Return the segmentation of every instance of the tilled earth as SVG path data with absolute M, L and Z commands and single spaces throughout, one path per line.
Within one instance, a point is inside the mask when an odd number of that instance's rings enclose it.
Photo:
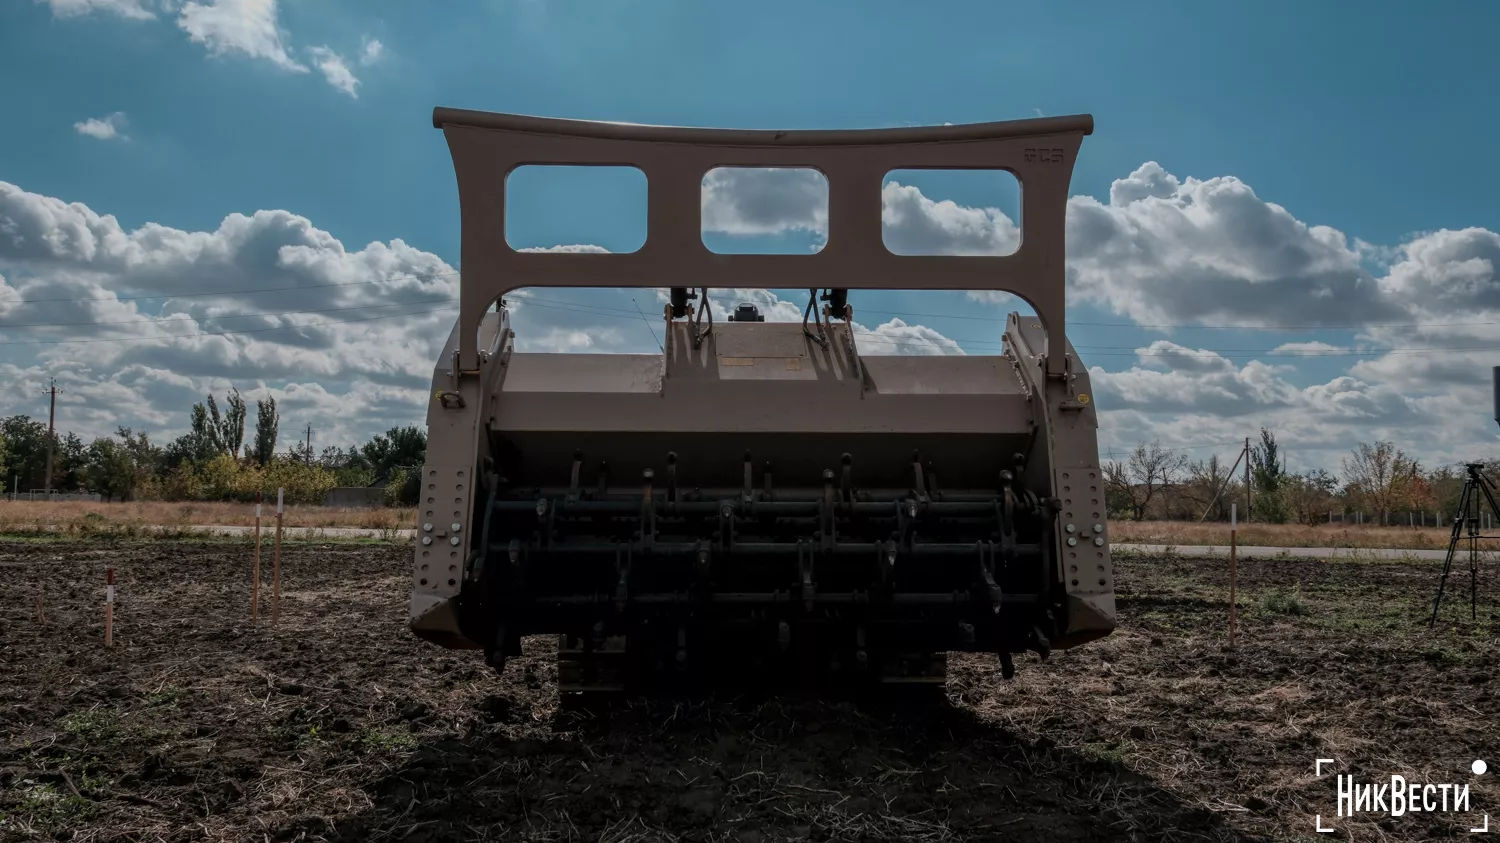
M 282 561 L 283 606 L 272 624 L 268 569 L 259 626 L 250 621 L 250 548 L 241 542 L 28 543 L 0 543 L 0 840 L 602 840 L 1191 840 L 1468 838 L 1485 813 L 1500 832 L 1500 733 L 1496 727 L 1500 578 L 1485 570 L 1478 623 L 1468 622 L 1467 592 L 1447 604 L 1437 631 L 1425 627 L 1438 569 L 1433 563 L 1254 560 L 1241 565 L 1238 646 L 1226 649 L 1227 562 L 1156 557 L 1118 559 L 1120 628 L 1112 637 L 1042 662 L 1026 657 L 1010 683 L 999 679 L 992 658 L 953 656 L 946 701 L 903 707 L 802 698 L 653 701 L 582 721 L 558 710 L 550 641 L 536 638 L 499 678 L 474 653 L 439 651 L 405 630 L 409 545 L 288 545 Z M 1469 811 L 1337 818 L 1333 773 L 1470 785 Z M 103 648 L 102 586 L 107 565 L 117 570 L 114 648 Z M 1474 759 L 1488 759 L 1491 773 L 1472 774 Z M 1336 833 L 1314 834 L 1315 814 Z M 1314 759 L 1335 759 L 1315 776 Z

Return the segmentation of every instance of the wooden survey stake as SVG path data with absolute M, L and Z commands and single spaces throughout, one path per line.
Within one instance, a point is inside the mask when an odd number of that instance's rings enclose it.
M 115 591 L 114 580 L 114 568 L 107 568 L 106 575 L 105 626 L 105 647 L 112 647 L 112 622 Z
M 258 491 L 255 509 L 254 544 L 254 555 L 252 571 L 252 625 L 258 625 L 259 590 L 260 580 L 261 542 L 261 495 Z
M 280 559 L 283 525 L 284 497 L 284 488 L 278 488 L 278 497 L 276 515 L 276 529 L 274 542 L 273 559 L 273 624 L 279 622 L 280 609 L 279 564 Z
M 1237 572 L 1237 505 L 1231 504 L 1230 566 L 1229 613 L 1229 646 L 1233 649 L 1236 630 L 1236 618 L 1237 600 L 1236 596 Z

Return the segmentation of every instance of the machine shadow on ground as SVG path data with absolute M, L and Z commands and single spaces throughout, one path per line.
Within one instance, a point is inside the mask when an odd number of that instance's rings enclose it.
M 466 737 L 423 743 L 405 764 L 364 787 L 374 805 L 336 824 L 335 840 L 363 840 L 387 836 L 400 840 L 512 839 L 769 841 L 774 840 L 981 840 L 1015 835 L 1017 839 L 1088 840 L 1196 839 L 1221 841 L 1262 840 L 1231 829 L 1221 815 L 1190 803 L 1113 759 L 1059 748 L 1049 739 L 1028 740 L 936 694 L 925 700 L 825 700 L 796 695 L 664 699 L 617 704 L 601 712 L 553 714 L 550 736 L 513 737 L 516 728 L 538 734 L 530 711 L 509 695 L 488 696 L 481 703 L 489 722 Z

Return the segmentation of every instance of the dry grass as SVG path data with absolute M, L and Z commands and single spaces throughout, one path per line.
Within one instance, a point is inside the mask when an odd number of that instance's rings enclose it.
M 177 527 L 198 526 L 250 526 L 254 524 L 255 504 L 216 502 L 155 502 L 5 501 L 0 503 L 0 532 L 46 530 L 73 531 L 81 529 L 107 531 L 114 529 L 149 526 Z M 286 527 L 348 527 L 378 529 L 412 529 L 415 525 L 415 510 L 411 508 L 380 508 L 368 509 L 299 505 L 288 505 L 283 518 Z M 262 507 L 263 523 L 274 519 L 275 500 Z
M 0 533 L 42 529 L 66 532 L 118 530 L 148 526 L 173 527 L 204 526 L 251 526 L 254 522 L 254 504 L 214 502 L 86 502 L 0 501 Z M 1241 546 L 1424 549 L 1446 549 L 1450 534 L 1449 528 L 1424 528 L 1329 525 L 1320 526 L 1239 524 L 1238 539 Z M 345 527 L 390 530 L 414 528 L 415 509 L 386 507 L 367 509 L 302 505 L 286 507 L 284 524 L 288 527 Z M 1110 524 L 1110 540 L 1117 543 L 1228 546 L 1229 540 L 1228 524 L 1160 521 L 1150 522 L 1115 521 Z M 263 506 L 263 515 L 269 519 L 275 511 L 273 502 Z M 1500 541 L 1490 541 L 1486 546 L 1500 550 Z
M 1416 549 L 1446 549 L 1452 528 L 1423 528 L 1340 525 L 1250 524 L 1240 523 L 1236 538 L 1241 546 L 1264 547 L 1316 547 Z M 1230 537 L 1229 525 L 1221 523 L 1114 521 L 1108 526 L 1111 542 L 1171 545 L 1228 546 Z M 1485 546 L 1500 549 L 1500 541 L 1490 541 Z

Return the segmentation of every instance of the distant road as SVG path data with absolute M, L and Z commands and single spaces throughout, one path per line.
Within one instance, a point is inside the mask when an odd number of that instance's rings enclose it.
M 1241 558 L 1273 558 L 1277 557 L 1335 559 L 1444 560 L 1445 550 L 1430 550 L 1310 547 L 1242 547 L 1237 548 Z M 285 527 L 283 535 L 289 538 L 412 538 L 417 531 L 410 529 L 388 530 L 342 527 Z M 1177 545 L 1118 543 L 1111 546 L 1117 551 L 1159 555 L 1170 551 L 1184 557 L 1227 557 L 1230 549 L 1226 546 Z M 253 534 L 253 526 L 189 525 L 185 526 L 163 526 L 155 528 L 162 530 L 197 532 L 213 535 L 242 536 Z M 263 537 L 274 532 L 274 523 L 262 526 Z
M 1335 559 L 1390 559 L 1394 560 L 1413 559 L 1442 561 L 1446 556 L 1446 550 L 1440 550 L 1307 547 L 1282 548 L 1276 547 L 1248 547 L 1240 546 L 1237 554 L 1242 558 L 1263 558 L 1272 557 Z M 1226 546 L 1163 545 L 1149 544 L 1118 543 L 1111 546 L 1115 551 L 1130 551 L 1143 554 L 1162 554 L 1170 550 L 1179 556 L 1190 557 L 1228 557 L 1230 548 Z

